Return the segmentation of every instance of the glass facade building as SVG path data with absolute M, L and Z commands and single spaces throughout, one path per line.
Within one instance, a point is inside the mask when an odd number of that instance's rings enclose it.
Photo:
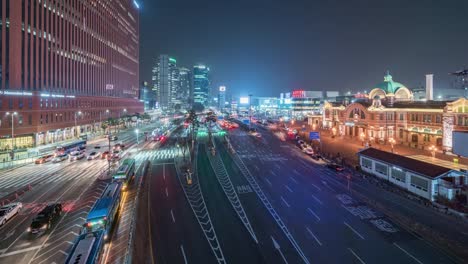
M 193 99 L 194 103 L 200 103 L 206 107 L 207 105 L 208 107 L 210 89 L 210 85 L 209 74 L 210 70 L 208 66 L 202 65 L 195 65 L 193 71 Z
M 179 77 L 179 70 L 177 67 L 177 60 L 167 55 L 160 55 L 157 62 L 155 67 L 153 69 L 153 78 L 152 76 L 153 84 L 153 90 L 155 94 L 156 98 L 157 104 L 161 109 L 165 110 L 172 109 L 177 102 L 176 100 L 179 89 L 180 82 Z

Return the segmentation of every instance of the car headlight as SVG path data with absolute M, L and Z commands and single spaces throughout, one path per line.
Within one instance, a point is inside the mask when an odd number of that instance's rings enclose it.
M 31 227 L 28 227 L 27 230 L 27 232 L 31 232 Z
M 40 228 L 43 229 L 47 229 L 48 225 L 46 224 L 45 224 Z

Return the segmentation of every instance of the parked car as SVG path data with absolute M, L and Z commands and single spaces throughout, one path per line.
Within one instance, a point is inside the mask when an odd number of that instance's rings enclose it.
M 94 151 L 92 152 L 88 155 L 87 160 L 91 160 L 95 159 L 99 157 L 101 153 L 100 152 L 96 152 Z
M 54 203 L 56 204 L 51 204 L 46 206 L 45 208 L 41 210 L 33 220 L 28 230 L 31 234 L 36 234 L 42 232 L 44 232 L 51 228 L 52 224 L 54 224 L 59 218 L 61 214 L 62 210 L 62 205 L 59 203 Z
M 50 155 L 46 155 L 39 158 L 35 160 L 35 164 L 42 164 L 53 160 L 54 156 L 53 154 L 48 154 Z
M 19 213 L 22 208 L 22 204 L 21 202 L 17 202 L 15 203 L 11 203 L 1 207 L 0 210 L 0 226 L 2 226 L 9 220 Z
M 68 157 L 68 155 L 64 153 L 65 154 L 57 155 L 52 161 L 53 163 L 57 163 L 67 159 Z
M 328 163 L 326 166 L 329 168 L 334 170 L 340 172 L 344 170 L 344 167 L 335 163 Z

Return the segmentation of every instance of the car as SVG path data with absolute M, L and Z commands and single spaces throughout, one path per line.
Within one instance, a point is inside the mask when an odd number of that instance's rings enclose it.
M 316 160 L 318 160 L 322 159 L 322 156 L 319 154 L 315 154 L 311 155 L 312 158 Z
M 78 149 L 81 151 L 81 150 L 85 150 L 86 149 L 86 145 L 80 145 Z
M 326 166 L 329 168 L 339 172 L 344 171 L 344 167 L 335 163 L 328 163 Z
M 95 145 L 94 148 L 96 149 L 100 149 L 102 147 L 99 145 Z
M 313 155 L 314 153 L 313 149 L 311 147 L 307 147 L 303 149 L 303 152 L 309 155 Z
M 72 161 L 80 160 L 80 159 L 84 158 L 85 154 L 84 156 L 84 153 L 78 152 L 72 152 L 69 157 L 69 160 Z
M 298 141 L 297 139 L 297 144 L 300 145 L 304 144 L 305 142 L 303 140 L 299 139 Z
M 35 164 L 42 164 L 53 160 L 54 156 L 53 154 L 48 154 L 50 155 L 46 155 L 39 158 L 35 160 Z
M 101 155 L 101 159 L 106 159 L 109 155 L 109 151 L 104 151 Z
M 15 203 L 11 203 L 1 207 L 0 210 L 0 226 L 4 226 L 5 223 L 19 213 L 22 208 L 22 204 L 21 202 L 17 202 Z
M 118 137 L 116 136 L 111 136 L 110 141 L 114 141 L 118 140 Z
M 53 163 L 57 163 L 67 159 L 68 157 L 68 155 L 64 153 L 64 154 L 57 155 L 52 161 Z
M 60 216 L 62 212 L 62 206 L 59 202 L 54 204 L 50 204 L 41 210 L 33 220 L 28 230 L 31 234 L 36 234 L 42 232 L 44 232 L 51 228 L 52 224 L 57 221 Z
M 96 152 L 94 151 L 92 152 L 88 155 L 87 160 L 91 160 L 95 159 L 99 157 L 101 153 L 100 152 Z

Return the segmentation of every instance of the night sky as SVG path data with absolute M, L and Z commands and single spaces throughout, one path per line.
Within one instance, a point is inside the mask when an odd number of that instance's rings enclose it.
M 411 88 L 425 84 L 425 73 L 434 73 L 435 88 L 452 88 L 449 72 L 458 70 L 468 65 L 468 0 L 412 0 L 374 1 L 330 0 L 325 1 L 303 0 L 299 1 L 257 0 L 139 0 L 141 8 L 140 27 L 140 80 L 151 81 L 151 68 L 159 54 L 170 54 L 176 58 L 179 65 L 190 66 L 198 62 L 210 65 L 212 72 L 212 85 L 216 87 L 223 84 L 236 96 L 252 93 L 256 96 L 279 96 L 279 93 L 299 88 L 310 90 L 349 91 L 368 90 L 381 81 L 386 70 L 390 70 L 395 80 Z

